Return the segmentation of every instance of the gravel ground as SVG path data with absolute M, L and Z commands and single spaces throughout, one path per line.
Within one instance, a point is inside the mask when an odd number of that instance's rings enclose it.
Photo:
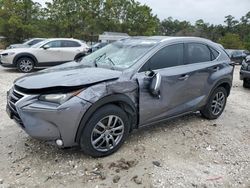
M 83 154 L 76 149 L 68 149 L 62 150 L 31 138 L 23 131 L 11 120 L 10 120 L 5 112 L 6 96 L 6 92 L 11 86 L 14 79 L 23 75 L 13 70 L 8 70 L 0 67 L 0 154 L 0 187 L 86 187 L 90 188 L 109 187 L 204 187 L 250 187 L 250 107 L 250 90 L 242 88 L 242 83 L 239 79 L 239 67 L 236 67 L 233 88 L 224 113 L 218 120 L 210 121 L 201 118 L 199 114 L 194 114 L 160 124 L 135 131 L 119 151 L 113 155 L 105 158 L 95 159 L 89 157 Z

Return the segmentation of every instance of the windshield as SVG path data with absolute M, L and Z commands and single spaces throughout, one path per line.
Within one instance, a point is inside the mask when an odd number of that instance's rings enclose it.
M 50 41 L 51 40 L 45 40 L 43 41 L 42 41 L 36 44 L 31 46 L 31 48 L 38 48 L 43 45 Z
M 101 66 L 111 66 L 112 68 L 121 69 L 126 69 L 130 67 L 136 63 L 138 59 L 144 55 L 151 48 L 156 44 L 156 41 L 137 39 L 127 39 L 119 41 L 118 41 L 108 45 L 85 57 L 83 59 L 81 62 L 85 64 L 89 64 L 93 65 L 93 64 L 98 67 Z
M 30 41 L 31 42 L 33 39 L 29 40 L 28 40 L 24 42 L 23 41 L 23 45 L 28 45 Z

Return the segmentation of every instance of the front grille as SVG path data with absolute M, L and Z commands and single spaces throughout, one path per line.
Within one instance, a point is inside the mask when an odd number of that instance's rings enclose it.
M 20 117 L 16 108 L 16 103 L 25 96 L 20 93 L 14 90 L 10 93 L 9 92 L 8 103 L 9 107 L 12 114 L 12 118 L 19 124 L 23 127 L 24 127 L 23 123 Z

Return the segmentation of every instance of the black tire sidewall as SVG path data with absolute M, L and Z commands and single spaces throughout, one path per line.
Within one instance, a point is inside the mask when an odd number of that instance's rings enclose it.
M 27 57 L 23 57 L 19 59 L 18 58 L 17 64 L 16 62 L 17 68 L 18 70 L 23 73 L 29 73 L 33 71 L 34 69 L 35 64 L 33 60 L 31 58 Z M 20 69 L 20 62 L 23 60 L 28 60 L 32 62 L 32 68 L 29 72 L 25 72 Z
M 89 155 L 93 157 L 104 157 L 109 155 L 115 152 L 119 149 L 126 139 L 129 133 L 130 128 L 128 118 L 125 112 L 119 107 L 115 105 L 105 105 L 97 110 L 90 118 L 88 122 L 86 124 L 81 134 L 80 142 L 79 144 L 84 153 Z M 109 115 L 115 115 L 121 118 L 124 124 L 124 133 L 122 138 L 118 145 L 116 146 L 112 149 L 106 152 L 97 151 L 92 145 L 91 142 L 91 135 L 94 128 L 97 123 L 102 119 Z
M 227 100 L 227 92 L 225 88 L 223 87 L 219 87 L 215 89 L 212 94 L 209 98 L 208 102 L 204 109 L 201 111 L 202 115 L 206 117 L 208 119 L 212 119 L 210 120 L 216 119 L 221 116 L 222 112 L 223 113 L 226 106 Z M 218 92 L 223 92 L 225 96 L 225 102 L 223 108 L 219 114 L 215 115 L 212 112 L 212 107 L 211 109 L 212 102 L 215 96 Z
M 243 87 L 246 88 L 250 88 L 250 79 L 244 79 L 243 82 Z

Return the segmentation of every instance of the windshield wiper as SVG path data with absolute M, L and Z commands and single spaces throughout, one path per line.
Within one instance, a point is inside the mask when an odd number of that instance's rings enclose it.
M 107 59 L 110 61 L 113 66 L 115 66 L 115 65 L 114 61 L 110 58 L 108 57 Z
M 116 65 L 112 59 L 108 57 L 109 58 L 107 58 L 112 65 L 112 69 L 114 70 L 115 65 Z
M 104 53 L 98 57 L 94 60 L 94 66 L 97 67 L 98 67 L 98 63 L 97 63 L 101 58 L 106 56 L 106 53 Z

